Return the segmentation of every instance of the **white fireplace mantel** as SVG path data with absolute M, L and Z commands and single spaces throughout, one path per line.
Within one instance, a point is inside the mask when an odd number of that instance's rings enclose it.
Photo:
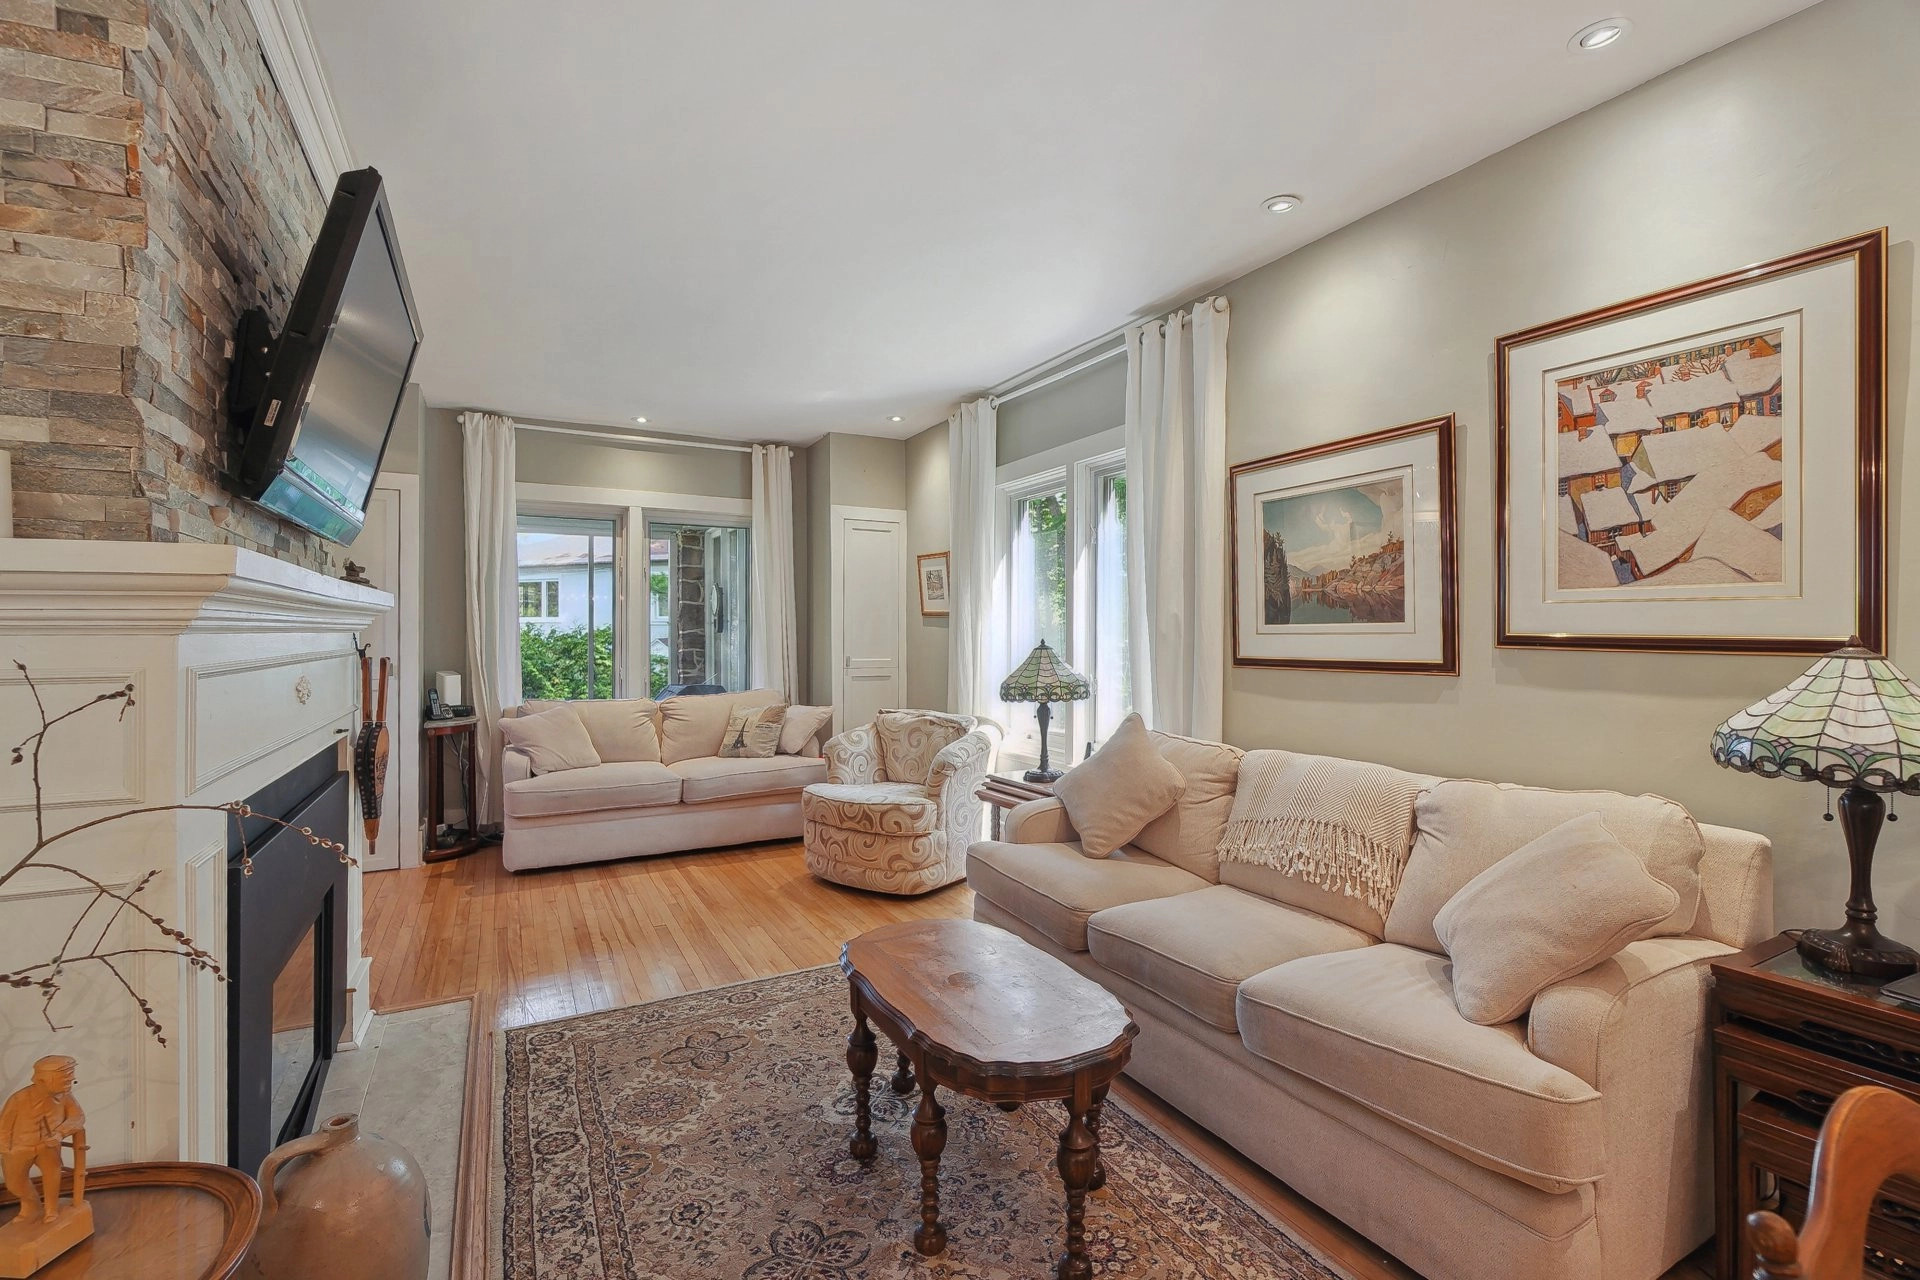
M 358 721 L 359 673 L 353 638 L 393 604 L 390 596 L 242 549 L 212 545 L 0 539 L 0 747 L 11 747 L 39 725 L 16 661 L 26 664 L 51 714 L 131 683 L 134 706 L 97 706 L 55 728 L 43 760 L 44 812 L 50 833 L 121 810 L 178 803 L 217 804 L 243 799 L 322 750 L 344 750 Z M 35 1057 L 59 1051 L 78 1058 L 95 1159 L 226 1159 L 225 991 L 215 980 L 163 955 L 142 964 L 138 982 L 167 1032 L 164 1047 L 147 1034 L 137 1009 L 105 972 L 73 972 L 55 1014 L 63 1029 L 50 1032 L 31 993 L 0 990 L 0 1092 L 18 1086 Z M 224 960 L 227 820 L 215 812 L 165 812 L 109 824 L 60 844 L 60 859 L 117 888 L 159 871 L 140 899 Z M 49 956 L 90 894 L 71 877 L 34 868 L 0 887 L 0 969 Z M 0 865 L 11 865 L 33 842 L 32 788 L 25 768 L 0 770 Z M 370 1015 L 370 966 L 361 949 L 361 881 L 357 865 L 348 877 L 349 1039 L 357 1039 Z M 123 945 L 154 945 L 150 929 L 121 918 L 111 938 Z M 349 824 L 356 857 L 363 842 L 358 821 Z

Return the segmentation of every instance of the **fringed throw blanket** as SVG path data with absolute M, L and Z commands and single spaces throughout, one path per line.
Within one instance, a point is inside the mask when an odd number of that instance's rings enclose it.
M 1315 886 L 1362 901 L 1384 917 L 1389 911 L 1410 851 L 1414 801 L 1431 780 L 1382 765 L 1273 750 L 1254 750 L 1242 760 L 1230 821 L 1218 849 L 1221 860 L 1262 865 L 1296 876 Z

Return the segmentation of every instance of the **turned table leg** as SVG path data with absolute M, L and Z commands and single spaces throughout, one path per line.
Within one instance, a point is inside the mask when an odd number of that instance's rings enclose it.
M 929 1079 L 921 1079 L 921 1096 L 912 1127 L 912 1144 L 921 1164 L 921 1223 L 914 1235 L 915 1249 L 924 1256 L 935 1256 L 943 1251 L 947 1242 L 947 1231 L 939 1221 L 938 1168 L 947 1137 L 944 1109 L 936 1100 L 934 1083 Z
M 870 1160 L 877 1152 L 877 1143 L 872 1134 L 870 1094 L 871 1077 L 877 1061 L 876 1038 L 856 1000 L 855 1009 L 855 1028 L 848 1038 L 847 1062 L 853 1078 L 855 1097 L 855 1132 L 849 1143 L 849 1154 L 859 1160 Z
M 1101 1086 L 1093 1092 L 1092 1101 L 1087 1113 L 1086 1124 L 1093 1137 L 1095 1146 L 1095 1165 L 1093 1175 L 1088 1185 L 1088 1191 L 1098 1191 L 1106 1185 L 1106 1173 L 1100 1138 L 1100 1122 L 1104 1104 L 1108 1091 L 1108 1086 Z
M 1057 1280 L 1091 1280 L 1092 1271 L 1085 1244 L 1085 1200 L 1099 1163 L 1097 1141 L 1088 1116 L 1096 1110 L 1092 1092 L 1084 1082 L 1076 1080 L 1073 1097 L 1068 1102 L 1069 1120 L 1060 1137 L 1058 1151 L 1058 1168 L 1066 1191 L 1067 1207 L 1067 1231 L 1066 1250 L 1060 1257 L 1056 1270 Z
M 903 1096 L 913 1092 L 916 1081 L 912 1066 L 906 1054 L 897 1051 L 897 1068 L 889 1083 L 894 1093 Z

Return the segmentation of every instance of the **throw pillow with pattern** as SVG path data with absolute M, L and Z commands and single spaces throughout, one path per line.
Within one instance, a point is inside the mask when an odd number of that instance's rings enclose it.
M 737 759 L 763 759 L 773 757 L 778 750 L 787 704 L 734 709 L 731 713 L 718 755 L 722 758 Z

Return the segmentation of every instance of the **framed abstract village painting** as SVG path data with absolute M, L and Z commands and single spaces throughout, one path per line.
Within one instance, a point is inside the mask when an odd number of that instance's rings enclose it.
M 1500 647 L 1787 654 L 1828 652 L 1855 635 L 1876 651 L 1885 645 L 1885 229 L 1509 335 L 1497 344 L 1498 642 Z
M 1450 675 L 1458 673 L 1454 529 L 1454 419 L 1449 415 L 1235 465 L 1230 472 L 1231 575 L 1235 665 Z

